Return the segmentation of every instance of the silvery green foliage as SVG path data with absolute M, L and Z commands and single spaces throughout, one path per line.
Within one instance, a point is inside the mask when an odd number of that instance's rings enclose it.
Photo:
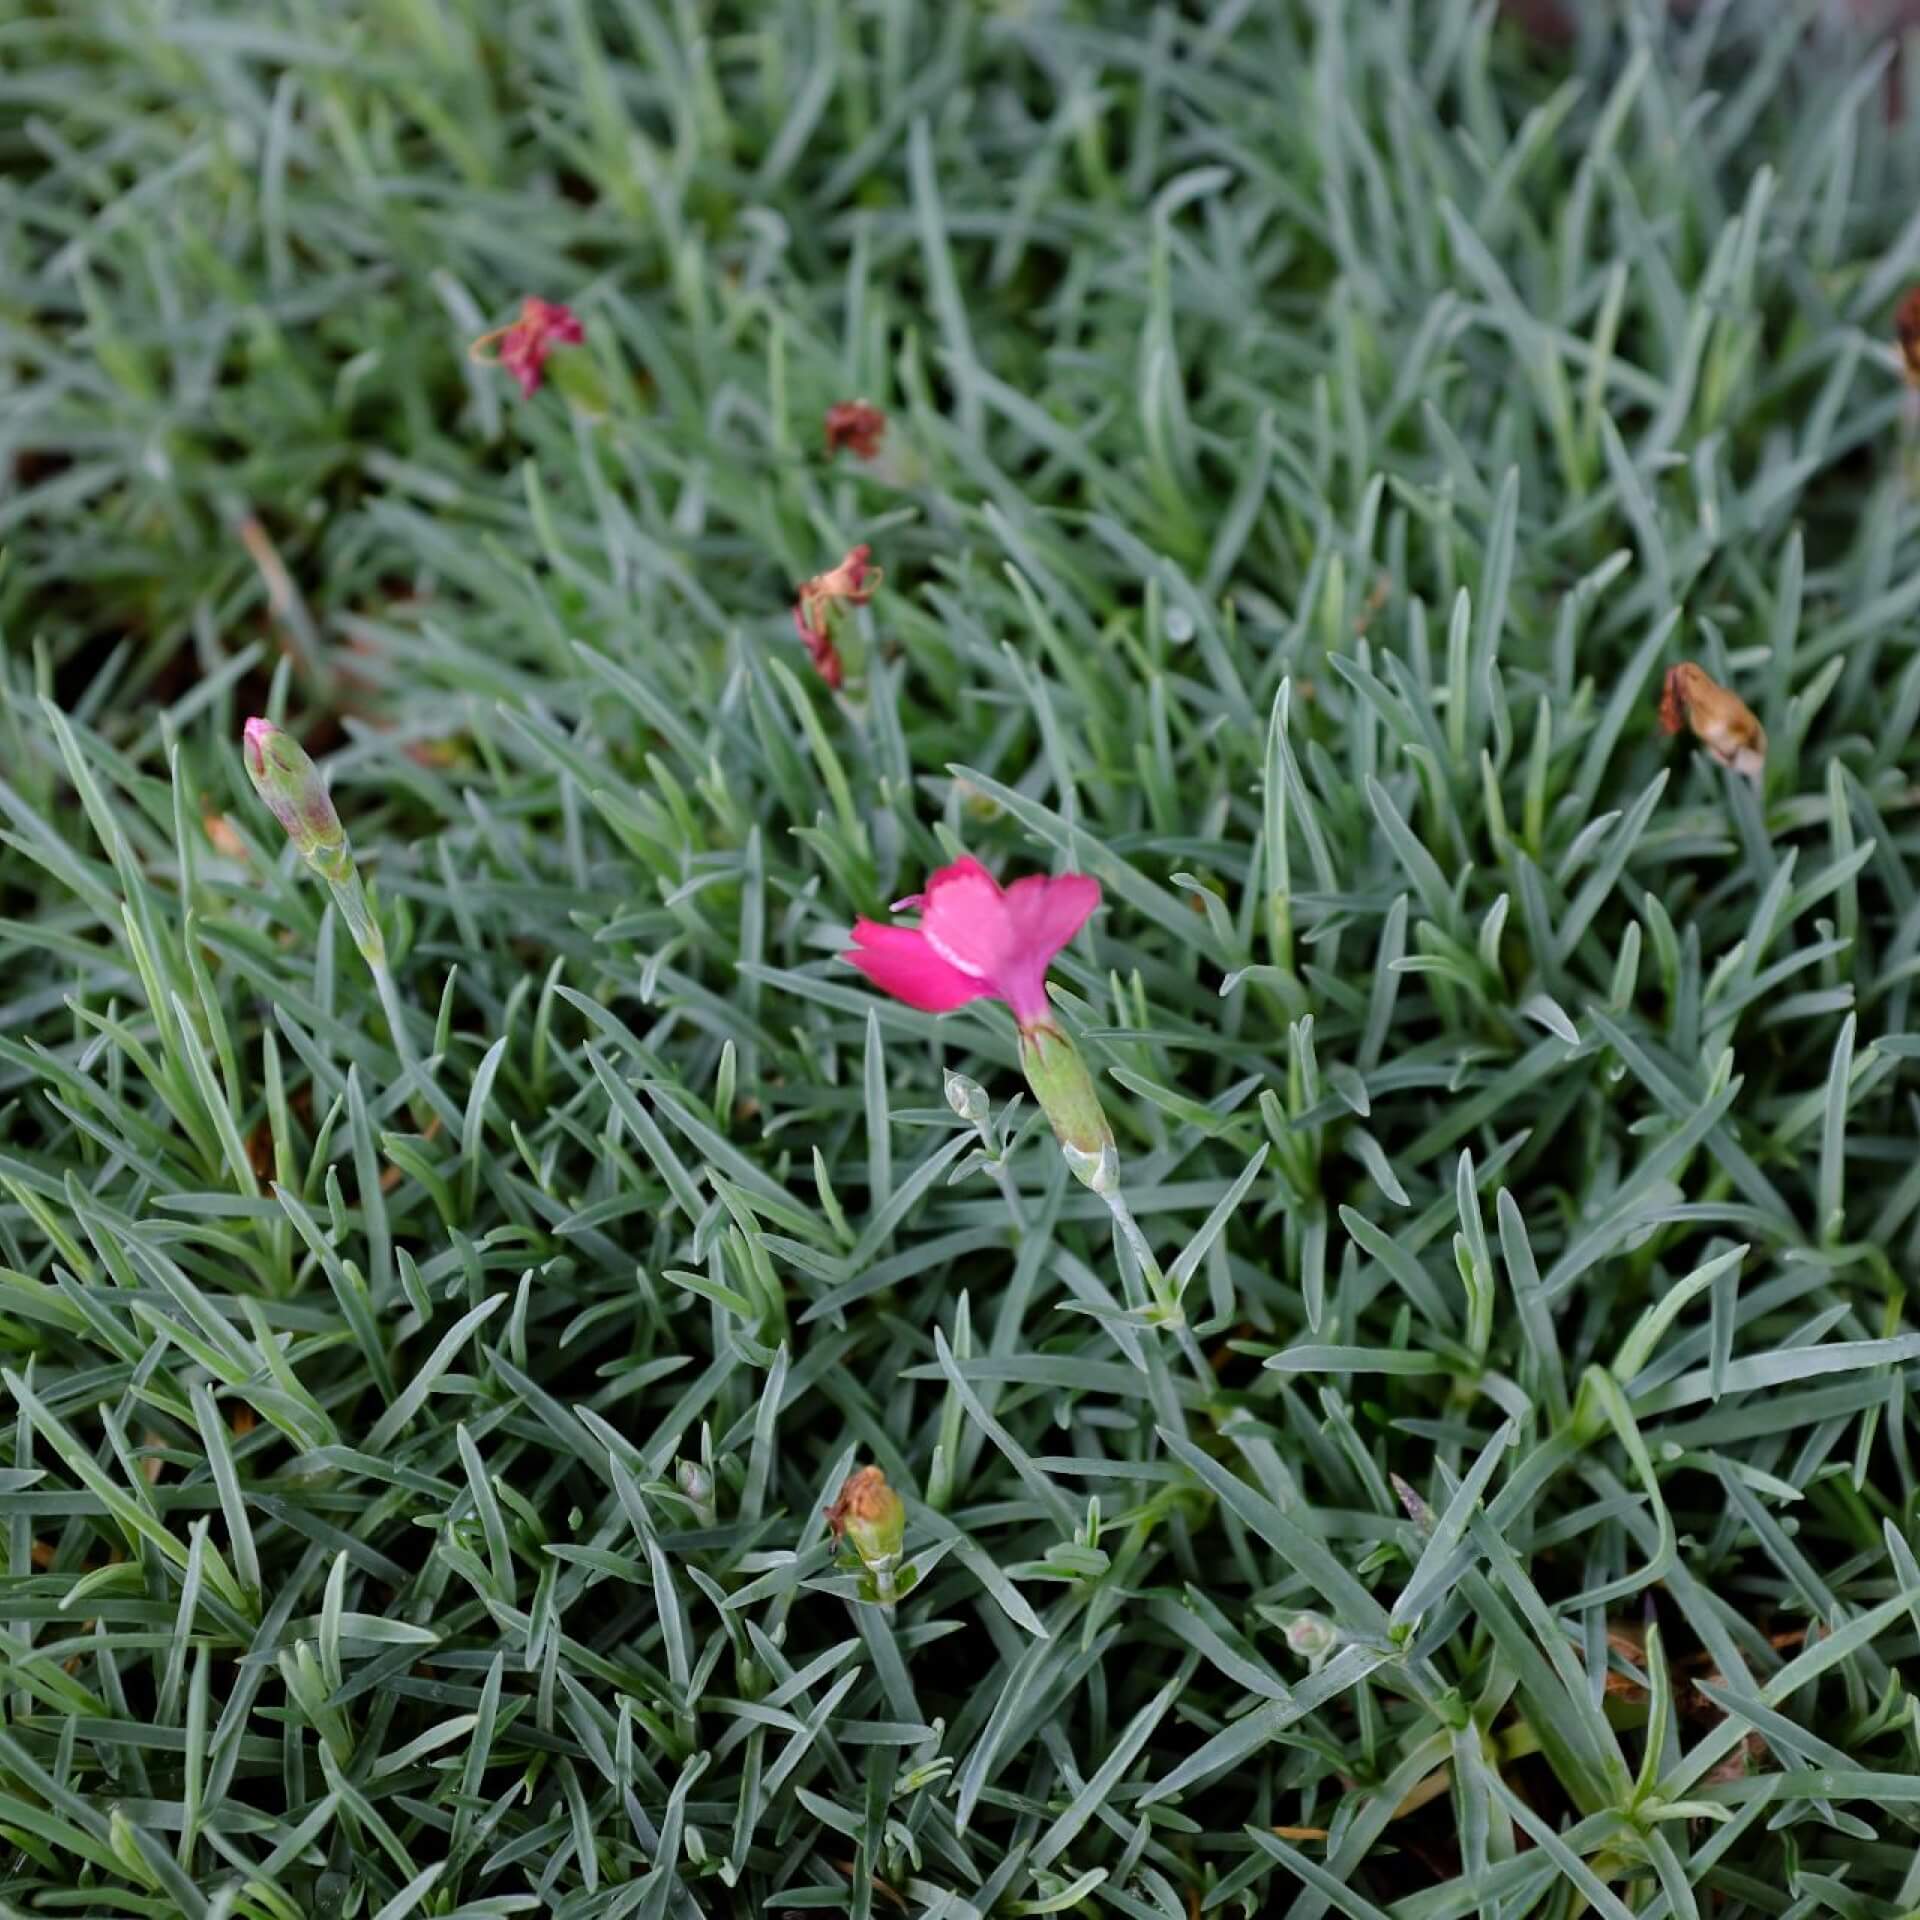
M 1558 54 L 1466 0 L 1166 8 L 608 4 L 73 4 L 12 19 L 0 670 L 0 1470 L 0 1900 L 11 1913 L 311 1915 L 1189 1914 L 1910 1911 L 1919 1754 L 1899 1678 L 1914 1656 L 1914 1123 L 1916 468 L 1888 316 L 1919 264 L 1920 122 L 1886 118 L 1883 68 L 1803 55 L 1790 8 L 1595 6 Z M 1108 902 L 1053 984 L 1114 1128 L 1128 1220 L 1069 1177 L 994 1008 L 934 1019 L 879 1001 L 830 956 L 962 846 L 1003 872 L 1076 867 Z M 235 742 L 258 710 L 321 763 L 383 936 L 381 976 L 247 788 Z M 1758 786 L 1657 729 L 1660 682 L 1683 659 L 1740 694 L 1769 742 Z M 570 370 L 527 400 L 464 346 L 531 292 L 583 315 Z M 866 542 L 886 584 L 844 616 L 846 686 L 814 680 L 789 616 L 796 587 Z M 872 1462 L 907 1502 L 891 1596 L 833 1551 L 824 1510 Z M 825 408 L 863 396 L 889 415 L 879 458 L 824 453 Z

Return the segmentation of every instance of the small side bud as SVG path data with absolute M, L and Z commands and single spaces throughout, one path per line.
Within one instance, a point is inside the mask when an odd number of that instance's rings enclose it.
M 1021 1027 L 1019 1043 L 1022 1069 L 1033 1094 L 1047 1116 L 1069 1166 L 1077 1179 L 1097 1192 L 1108 1192 L 1118 1185 L 1118 1160 L 1111 1129 L 1084 1061 L 1067 1035 L 1050 1021 L 1041 1020 Z
M 1285 1636 L 1291 1652 L 1316 1665 L 1329 1655 L 1337 1642 L 1337 1631 L 1332 1624 L 1316 1613 L 1304 1611 L 1293 1616 L 1285 1628 Z
M 711 1526 L 714 1521 L 714 1478 L 697 1459 L 681 1459 L 674 1464 L 674 1480 L 693 1509 L 693 1516 L 704 1526 Z
M 825 1514 L 834 1539 L 849 1542 L 865 1567 L 874 1572 L 889 1571 L 898 1564 L 904 1546 L 905 1506 L 877 1465 L 867 1465 L 850 1474 Z
M 944 1078 L 945 1096 L 947 1103 L 956 1116 L 978 1127 L 984 1126 L 988 1119 L 990 1108 L 987 1093 L 978 1083 L 948 1068 Z
M 254 717 L 245 724 L 243 749 L 246 767 L 256 792 L 284 828 L 300 857 L 325 877 L 343 871 L 349 857 L 346 836 L 319 769 L 295 739 L 268 720 Z

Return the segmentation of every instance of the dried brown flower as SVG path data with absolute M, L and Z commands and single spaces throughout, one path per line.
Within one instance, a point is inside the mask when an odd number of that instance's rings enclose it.
M 1910 385 L 1920 389 L 1920 284 L 1906 291 L 1895 311 L 1894 328 L 1906 376 Z
M 904 1505 L 877 1465 L 866 1465 L 849 1474 L 832 1505 L 825 1512 L 834 1540 L 849 1539 L 863 1562 L 871 1566 L 877 1561 L 896 1560 L 902 1548 L 905 1521 Z
M 871 548 L 863 543 L 850 550 L 839 565 L 803 583 L 793 613 L 796 630 L 816 670 L 831 688 L 839 689 L 845 673 L 831 632 L 831 609 L 839 601 L 856 606 L 867 604 L 884 577 L 882 572 L 870 565 Z
M 1715 682 L 1697 663 L 1684 662 L 1672 668 L 1666 676 L 1659 712 L 1660 725 L 1671 735 L 1687 728 L 1720 764 L 1758 784 L 1763 771 L 1767 744 L 1765 731 L 1741 697 Z
M 876 458 L 887 426 L 887 417 L 881 409 L 864 400 L 838 402 L 827 409 L 824 419 L 825 446 L 830 457 L 845 448 L 865 462 Z

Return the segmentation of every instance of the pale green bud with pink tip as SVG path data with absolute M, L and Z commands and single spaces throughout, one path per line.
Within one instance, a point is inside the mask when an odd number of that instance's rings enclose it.
M 267 719 L 248 719 L 244 731 L 244 759 L 253 787 L 287 833 L 300 857 L 328 878 L 351 858 L 345 833 L 319 769 L 295 738 Z
M 384 966 L 385 942 L 356 870 L 350 844 L 320 770 L 294 737 L 267 719 L 249 718 L 244 729 L 243 758 L 255 791 L 283 827 L 300 859 L 327 883 L 363 957 L 374 967 Z

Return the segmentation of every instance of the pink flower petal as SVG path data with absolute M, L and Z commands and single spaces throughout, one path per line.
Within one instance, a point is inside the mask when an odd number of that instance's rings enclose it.
M 1008 947 L 993 976 L 994 984 L 1022 1026 L 1050 1017 L 1051 1009 L 1046 990 L 1046 972 L 1059 951 L 1070 941 L 1101 900 L 1099 884 L 1088 876 L 1075 874 L 1056 877 L 1029 876 L 1015 883 L 1002 896 L 1008 931 Z
M 919 1010 L 937 1014 L 952 1010 L 992 991 L 987 984 L 952 966 L 934 950 L 920 931 L 861 920 L 853 927 L 854 948 L 840 956 L 861 970 L 877 987 Z
M 1072 940 L 1102 900 L 1100 884 L 1088 875 L 1070 873 L 1052 877 L 1034 875 L 1019 880 L 1004 892 L 1007 907 L 1023 953 L 1041 955 L 1044 967 Z
M 978 862 L 968 858 L 935 872 L 928 880 L 921 916 L 921 931 L 938 954 L 962 972 L 985 981 L 999 992 L 999 975 L 1017 958 L 1013 926 L 999 883 Z

